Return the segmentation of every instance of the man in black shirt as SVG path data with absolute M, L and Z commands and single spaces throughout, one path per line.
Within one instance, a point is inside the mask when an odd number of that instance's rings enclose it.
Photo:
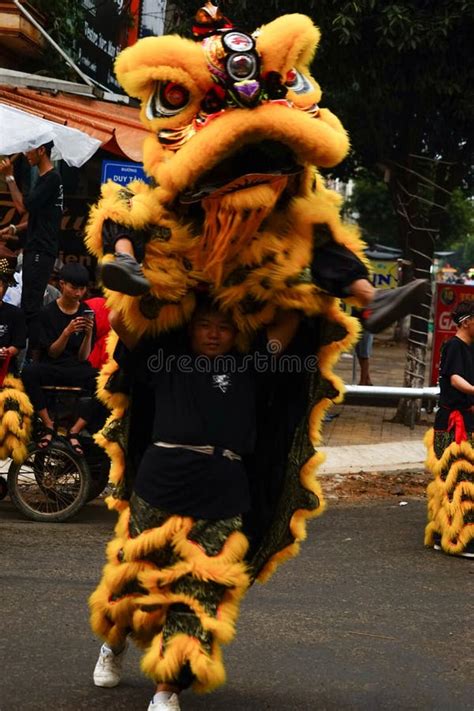
M 208 655 L 209 675 L 221 675 L 222 663 L 214 659 L 220 638 L 212 633 L 212 625 L 202 628 L 194 606 L 213 609 L 210 615 L 218 617 L 229 595 L 240 598 L 248 585 L 244 560 L 245 546 L 238 542 L 242 526 L 242 516 L 250 507 L 249 484 L 242 457 L 253 453 L 256 436 L 256 397 L 254 361 L 238 354 L 234 349 L 237 331 L 231 320 L 208 301 L 203 301 L 197 308 L 187 332 L 158 338 L 154 343 L 139 343 L 116 314 L 111 314 L 111 324 L 121 338 L 113 358 L 147 388 L 154 390 L 155 410 L 151 441 L 140 463 L 130 504 L 129 536 L 134 539 L 145 530 L 152 535 L 147 558 L 150 575 L 157 574 L 171 580 L 176 562 L 170 554 L 171 546 L 166 537 L 172 533 L 173 543 L 183 536 L 182 544 L 208 555 L 209 564 L 196 558 L 182 594 L 171 592 L 168 603 L 160 614 L 163 621 L 163 640 L 177 628 L 197 641 L 179 657 L 175 672 L 156 672 L 157 689 L 148 711 L 178 711 L 178 693 L 194 681 L 190 665 L 201 643 L 203 654 Z M 94 684 L 103 687 L 116 686 L 120 681 L 125 638 L 110 638 L 98 627 L 97 632 L 106 638 L 94 671 Z M 297 312 L 284 312 L 267 329 L 267 338 L 283 352 L 296 333 L 301 319 Z M 142 588 L 135 589 L 130 580 L 124 589 L 125 569 L 116 590 L 107 589 L 106 597 L 119 605 L 137 595 L 136 615 L 149 608 Z M 111 584 L 107 574 L 91 600 L 92 610 L 102 607 L 102 587 Z M 236 574 L 239 582 L 230 582 Z M 151 594 L 149 605 L 155 604 Z
M 440 398 L 433 431 L 428 433 L 425 441 L 428 446 L 428 468 L 432 471 L 433 479 L 427 489 L 428 507 L 428 523 L 425 530 L 425 544 L 452 555 L 474 558 L 474 484 L 472 472 L 474 459 L 474 369 L 473 349 L 474 339 L 474 301 L 461 301 L 452 313 L 452 318 L 457 327 L 456 335 L 444 344 L 441 357 L 440 374 Z
M 42 354 L 39 362 L 28 364 L 23 370 L 22 375 L 26 390 L 45 427 L 45 433 L 39 444 L 46 449 L 54 436 L 54 423 L 49 413 L 42 385 L 53 385 L 78 386 L 90 393 L 94 394 L 96 372 L 87 360 L 92 348 L 94 337 L 93 312 L 82 303 L 89 278 L 87 270 L 84 266 L 77 264 L 67 264 L 60 271 L 60 297 L 40 310 L 40 343 Z M 74 451 L 78 454 L 83 453 L 77 436 L 87 423 L 87 416 L 83 412 L 70 429 L 67 436 Z
M 2 381 L 7 372 L 17 375 L 17 370 L 16 357 L 20 350 L 24 348 L 26 344 L 26 326 L 24 316 L 21 310 L 17 307 L 3 302 L 3 298 L 8 287 L 14 284 L 14 270 L 6 258 L 0 258 L 0 371 L 1 375 L 0 380 Z
M 456 335 L 443 345 L 439 374 L 440 396 L 440 407 L 436 415 L 435 430 L 448 430 L 450 423 L 454 421 L 453 413 L 458 413 L 462 419 L 465 430 L 471 433 L 474 429 L 474 364 L 472 348 L 474 341 L 474 302 L 466 301 L 459 304 L 452 316 L 457 328 Z M 457 418 L 460 424 L 462 420 Z
M 60 227 L 63 209 L 63 188 L 60 175 L 54 168 L 50 158 L 53 143 L 28 150 L 25 154 L 30 166 L 38 168 L 39 177 L 25 198 L 16 185 L 12 162 L 5 160 L 0 164 L 0 170 L 4 175 L 16 208 L 22 218 L 20 224 L 7 227 L 0 235 L 2 239 L 11 242 L 19 233 L 17 245 L 23 250 L 23 284 L 21 305 L 26 317 L 30 351 L 37 346 L 39 334 L 38 327 L 38 317 L 44 293 L 58 253 Z

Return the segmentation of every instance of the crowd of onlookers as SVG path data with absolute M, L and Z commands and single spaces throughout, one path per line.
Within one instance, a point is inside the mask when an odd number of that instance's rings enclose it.
M 450 284 L 474 285 L 474 280 L 473 276 L 469 273 L 459 273 L 455 270 L 447 269 L 442 269 L 438 272 L 436 280 L 439 282 Z
M 24 310 L 19 301 L 17 275 L 22 272 L 15 272 L 7 259 L 3 258 L 0 262 L 0 355 L 3 367 L 3 378 L 8 372 L 21 377 L 26 391 L 43 424 L 43 432 L 38 446 L 46 448 L 55 436 L 55 424 L 48 408 L 47 394 L 43 386 L 61 386 L 80 387 L 83 392 L 93 396 L 95 389 L 95 382 L 98 371 L 107 358 L 105 342 L 110 327 L 104 297 L 85 299 L 89 278 L 88 270 L 82 265 L 73 262 L 61 267 L 53 277 L 57 282 L 57 287 L 50 284 L 45 290 L 41 307 L 32 328 L 28 329 Z M 71 446 L 79 455 L 83 452 L 77 436 L 90 421 L 99 415 L 100 405 L 90 397 L 79 409 L 77 417 L 66 434 Z M 29 337 L 34 333 L 34 341 Z
M 26 391 L 43 425 L 39 446 L 46 449 L 55 436 L 55 423 L 51 414 L 44 386 L 76 386 L 93 397 L 97 372 L 106 359 L 105 340 L 110 327 L 103 297 L 84 300 L 91 277 L 86 267 L 78 263 L 58 264 L 59 237 L 63 206 L 63 190 L 60 175 L 51 162 L 51 143 L 34 148 L 24 153 L 28 163 L 37 173 L 36 180 L 25 197 L 16 182 L 14 161 L 7 159 L 0 160 L 0 172 L 4 177 L 20 220 L 0 230 L 0 385 L 8 373 L 21 376 Z M 83 428 L 100 415 L 101 405 L 91 396 L 79 411 L 66 436 L 77 454 L 83 453 L 78 435 Z

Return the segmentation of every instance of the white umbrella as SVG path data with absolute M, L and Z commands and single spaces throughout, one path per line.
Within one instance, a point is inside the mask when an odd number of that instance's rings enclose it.
M 62 159 L 70 166 L 79 168 L 101 147 L 101 141 L 92 137 L 80 130 L 68 127 L 0 103 L 0 154 L 7 156 L 30 150 L 46 143 L 53 142 L 52 159 L 57 160 Z

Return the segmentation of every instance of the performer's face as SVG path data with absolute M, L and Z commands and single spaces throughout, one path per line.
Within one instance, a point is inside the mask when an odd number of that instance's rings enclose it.
M 235 344 L 236 334 L 236 329 L 228 317 L 217 312 L 203 312 L 197 314 L 190 323 L 190 334 L 191 348 L 194 353 L 212 358 L 219 355 L 223 355 L 229 352 Z

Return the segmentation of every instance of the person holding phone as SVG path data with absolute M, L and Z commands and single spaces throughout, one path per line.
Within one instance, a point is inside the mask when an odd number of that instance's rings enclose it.
M 95 390 L 95 380 L 97 373 L 88 360 L 95 338 L 94 312 L 82 303 L 89 279 L 88 271 L 83 265 L 73 263 L 64 265 L 59 274 L 60 297 L 42 309 L 40 315 L 40 339 L 41 353 L 39 362 L 31 363 L 24 368 L 22 375 L 26 391 L 44 426 L 44 432 L 38 446 L 47 449 L 55 435 L 54 423 L 50 415 L 42 386 L 49 385 L 79 386 L 92 395 Z M 83 410 L 68 432 L 67 437 L 72 448 L 79 455 L 84 454 L 78 436 L 89 420 L 88 411 Z

